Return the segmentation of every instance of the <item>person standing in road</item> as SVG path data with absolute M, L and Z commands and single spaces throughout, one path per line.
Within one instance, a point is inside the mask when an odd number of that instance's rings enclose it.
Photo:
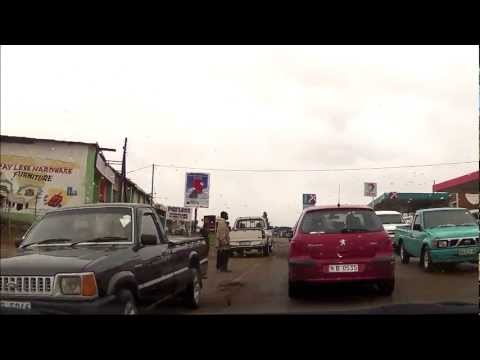
M 226 221 L 228 220 L 228 214 L 224 211 L 222 211 L 216 225 L 216 230 L 217 252 L 217 270 L 223 272 L 230 272 L 228 268 L 230 237 L 229 232 L 229 228 Z

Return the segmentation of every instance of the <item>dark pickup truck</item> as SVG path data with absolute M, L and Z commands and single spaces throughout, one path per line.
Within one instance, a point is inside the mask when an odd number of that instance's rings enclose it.
M 95 313 L 136 314 L 143 306 L 155 304 L 174 297 L 181 297 L 190 308 L 198 308 L 203 278 L 207 277 L 208 249 L 206 240 L 202 237 L 168 237 L 154 209 L 144 204 L 105 203 L 55 210 L 48 213 L 32 226 L 18 243 L 17 256 L 0 260 L 0 303 L 2 313 Z

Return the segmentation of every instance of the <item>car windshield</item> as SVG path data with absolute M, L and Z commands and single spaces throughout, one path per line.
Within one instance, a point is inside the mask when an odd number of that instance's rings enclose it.
M 383 224 L 401 224 L 405 223 L 401 215 L 402 214 L 377 214 Z
M 88 208 L 55 212 L 48 214 L 36 224 L 26 236 L 21 246 L 27 246 L 37 244 L 51 245 L 56 244 L 67 245 L 73 243 L 90 242 L 131 242 L 132 238 L 132 211 L 128 208 Z
M 426 228 L 442 227 L 453 226 L 474 226 L 478 225 L 477 222 L 470 212 L 466 210 L 444 210 L 442 211 L 426 211 L 423 216 L 424 216 L 424 223 Z
M 332 234 L 332 233 L 355 232 L 374 232 L 383 231 L 383 227 L 381 222 L 377 215 L 372 210 L 354 209 L 345 209 L 339 210 L 336 209 L 332 210 L 320 210 L 307 212 L 302 220 L 301 227 L 302 232 L 307 234 L 322 233 Z
M 100 275 L 97 288 L 101 305 L 115 289 L 115 307 L 127 301 L 127 314 L 138 304 L 138 312 L 201 314 L 315 313 L 330 310 L 347 310 L 403 303 L 465 302 L 478 304 L 478 222 L 465 212 L 479 208 L 479 46 L 390 45 L 115 45 L 15 46 L 0 44 L 0 257 L 0 288 L 11 282 L 4 277 L 90 271 Z M 192 296 L 200 297 L 199 310 L 187 309 L 196 307 Z M 116 289 L 117 282 L 129 288 Z

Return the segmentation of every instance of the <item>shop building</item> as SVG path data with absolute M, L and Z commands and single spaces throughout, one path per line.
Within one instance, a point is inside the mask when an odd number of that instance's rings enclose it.
M 122 175 L 108 164 L 98 144 L 90 143 L 8 136 L 0 136 L 0 215 L 2 219 L 8 218 L 21 222 L 30 223 L 37 217 L 54 208 L 100 202 L 118 202 L 122 200 Z M 150 203 L 150 196 L 130 180 L 126 179 L 126 202 Z
M 433 185 L 433 191 L 438 192 L 446 192 L 450 193 L 449 205 L 452 207 L 458 207 L 470 209 L 478 209 L 479 205 L 479 171 L 470 173 L 451 179 Z

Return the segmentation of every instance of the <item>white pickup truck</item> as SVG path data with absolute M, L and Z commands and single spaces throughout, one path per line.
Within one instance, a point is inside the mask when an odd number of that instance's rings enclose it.
M 262 217 L 240 217 L 235 220 L 235 224 L 230 233 L 230 247 L 232 251 L 242 256 L 246 251 L 255 250 L 261 252 L 263 256 L 267 256 L 271 255 L 273 243 L 271 230 L 267 228 L 265 221 Z

